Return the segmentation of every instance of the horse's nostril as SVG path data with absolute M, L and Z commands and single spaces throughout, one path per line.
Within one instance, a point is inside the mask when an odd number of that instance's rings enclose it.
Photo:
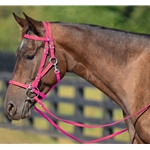
M 11 116 L 15 114 L 16 110 L 15 106 L 11 103 L 9 103 L 7 107 L 7 112 L 10 114 L 8 115 L 12 115 Z

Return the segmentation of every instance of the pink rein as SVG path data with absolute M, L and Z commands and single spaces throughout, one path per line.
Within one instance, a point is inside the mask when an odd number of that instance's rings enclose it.
M 34 81 L 30 84 L 29 85 L 25 84 L 12 80 L 9 81 L 9 84 L 11 84 L 22 87 L 23 88 L 29 90 L 31 90 L 31 92 L 36 94 L 37 96 L 34 97 L 34 99 L 43 109 L 46 112 L 51 116 L 56 119 L 65 123 L 76 126 L 80 127 L 89 128 L 100 128 L 105 127 L 112 126 L 130 118 L 145 111 L 145 110 L 149 108 L 150 105 L 149 105 L 137 112 L 120 120 L 110 124 L 100 125 L 94 125 L 96 126 L 82 124 L 75 122 L 67 120 L 62 119 L 57 117 L 46 108 L 42 102 L 42 98 L 43 100 L 45 98 L 47 93 L 53 89 L 60 81 L 60 72 L 58 68 L 57 67 L 57 63 L 58 61 L 56 57 L 55 56 L 54 48 L 54 44 L 52 36 L 50 23 L 46 22 L 43 22 L 43 24 L 45 28 L 45 37 L 41 37 L 33 36 L 25 34 L 24 37 L 25 38 L 35 40 L 45 41 L 45 46 L 43 55 L 42 57 L 40 66 L 36 77 Z M 103 141 L 116 136 L 128 130 L 127 129 L 127 128 L 120 131 L 104 137 L 89 141 L 83 141 L 79 139 L 68 133 L 61 128 L 56 124 L 45 114 L 41 111 L 35 106 L 34 105 L 34 110 L 36 111 L 42 116 L 50 123 L 61 132 L 67 136 L 81 143 L 94 143 L 98 142 Z M 39 82 L 41 79 L 52 67 L 54 67 L 54 71 L 56 78 L 56 84 L 52 86 L 46 94 L 44 94 L 38 90 L 38 86 Z M 47 58 L 48 54 L 50 54 L 49 64 L 43 69 L 44 66 Z M 42 97 L 39 100 L 38 96 Z

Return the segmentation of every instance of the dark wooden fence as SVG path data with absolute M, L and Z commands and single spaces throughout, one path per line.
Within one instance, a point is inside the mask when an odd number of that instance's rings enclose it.
M 88 93 L 87 89 L 97 89 L 83 79 L 77 77 L 73 77 L 68 75 L 49 93 L 44 101 L 45 104 L 48 109 L 57 116 L 63 119 L 71 120 L 76 122 L 97 125 L 106 124 L 114 122 L 120 116 L 121 112 L 120 108 L 108 97 L 100 92 L 95 94 L 100 95 L 100 98 L 95 100 L 91 98 L 91 99 L 87 97 L 89 93 Z M 9 79 L 11 78 L 11 72 L 12 72 L 15 60 L 13 54 L 0 54 L 0 110 L 1 115 L 0 124 L 1 127 L 10 127 L 16 129 L 25 129 L 12 124 L 11 122 L 4 113 L 3 102 Z M 81 139 L 86 141 L 91 140 L 98 138 L 103 137 L 123 128 L 125 128 L 125 123 L 120 123 L 114 126 L 102 128 L 103 129 L 86 129 L 78 127 L 71 127 L 65 125 L 53 118 L 50 118 L 56 123 L 63 127 L 62 128 L 67 130 L 73 135 Z M 46 128 L 40 129 L 40 122 L 37 128 L 36 122 L 37 118 L 42 118 L 40 115 L 33 111 L 32 110 L 32 114 L 29 119 L 25 119 L 29 122 L 25 128 L 40 133 L 47 134 L 56 139 L 61 138 L 67 138 L 67 137 L 55 129 L 52 125 L 48 124 Z M 126 133 L 121 136 L 115 137 L 100 143 L 129 143 L 128 133 Z M 65 93 L 69 92 L 67 93 L 71 96 L 65 96 L 63 92 L 66 87 L 69 91 L 65 91 Z M 2 55 L 4 59 L 1 59 Z M 71 93 L 70 90 L 68 89 L 72 89 Z

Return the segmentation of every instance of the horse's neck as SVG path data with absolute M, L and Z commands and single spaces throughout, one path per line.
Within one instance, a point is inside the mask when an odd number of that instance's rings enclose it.
M 103 30 L 100 34 L 98 29 L 91 30 L 88 28 L 80 28 L 77 26 L 73 27 L 69 26 L 69 28 L 65 27 L 62 27 L 63 31 L 60 32 L 60 35 L 57 40 L 66 51 L 66 58 L 68 70 L 70 72 L 72 72 L 80 76 L 89 82 L 109 96 L 125 110 L 122 100 L 127 98 L 128 93 L 124 87 L 130 85 L 125 85 L 126 78 L 132 65 L 136 61 L 138 60 L 141 53 L 140 49 L 138 52 L 139 46 L 137 39 L 131 41 L 131 38 L 126 38 L 125 33 L 121 32 L 116 33 L 116 31 Z

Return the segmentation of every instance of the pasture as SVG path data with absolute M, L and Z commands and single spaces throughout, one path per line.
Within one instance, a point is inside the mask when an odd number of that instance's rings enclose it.
M 34 133 L 26 131 L 22 131 L 24 132 L 20 131 L 14 130 L 4 128 L 0 128 L 0 144 L 51 144 L 56 143 L 56 141 L 50 138 L 46 135 L 41 135 Z

